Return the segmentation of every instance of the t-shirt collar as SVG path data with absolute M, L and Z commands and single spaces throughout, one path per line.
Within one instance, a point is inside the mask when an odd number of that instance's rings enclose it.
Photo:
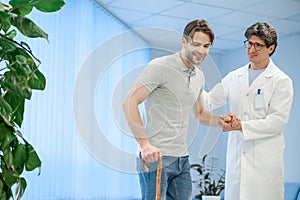
M 179 63 L 178 67 L 179 67 L 180 70 L 191 75 L 197 74 L 196 73 L 195 71 L 196 65 L 192 71 L 190 71 L 190 70 L 185 64 L 182 59 L 180 55 L 180 52 L 177 52 L 177 60 Z

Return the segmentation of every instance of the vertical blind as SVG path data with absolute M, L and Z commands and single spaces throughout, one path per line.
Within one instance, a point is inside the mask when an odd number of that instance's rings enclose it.
M 143 65 L 149 61 L 151 53 L 145 42 L 110 15 L 91 1 L 87 0 L 76 1 L 72 0 L 66 0 L 66 5 L 58 12 L 49 14 L 34 12 L 30 16 L 43 30 L 49 34 L 49 43 L 40 39 L 24 39 L 31 47 L 34 53 L 42 62 L 40 69 L 46 77 L 47 81 L 46 89 L 42 91 L 35 91 L 30 101 L 26 102 L 24 121 L 22 132 L 26 139 L 34 146 L 42 161 L 41 173 L 38 177 L 38 171 L 24 172 L 28 185 L 23 199 L 135 199 L 140 198 L 138 179 L 136 175 L 127 165 L 131 165 L 123 154 L 134 155 L 137 147 L 135 140 L 128 132 L 121 113 L 121 107 L 122 99 Z M 110 152 L 109 145 L 121 152 L 116 154 Z M 87 130 L 82 131 L 81 126 Z M 102 132 L 96 131 L 97 127 Z M 110 161 L 114 161 L 111 165 Z

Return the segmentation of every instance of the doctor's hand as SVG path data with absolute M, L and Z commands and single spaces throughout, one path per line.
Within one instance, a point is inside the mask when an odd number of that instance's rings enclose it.
M 228 115 L 223 115 L 219 117 L 218 123 L 221 128 L 223 129 L 227 129 L 231 127 L 232 125 L 232 120 L 233 122 L 236 118 L 236 116 L 234 114 L 230 113 L 226 114 Z
M 223 131 L 225 132 L 235 130 L 242 130 L 241 121 L 241 120 L 237 118 L 235 114 L 231 113 L 226 114 L 228 115 L 224 115 L 219 118 L 222 120 L 219 124 L 221 125 Z

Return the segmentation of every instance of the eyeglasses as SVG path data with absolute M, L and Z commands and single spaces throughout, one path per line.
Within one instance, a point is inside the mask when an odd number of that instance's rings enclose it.
M 256 42 L 254 43 L 250 41 L 246 40 L 244 42 L 245 47 L 249 49 L 253 46 L 254 46 L 254 49 L 258 51 L 262 49 L 262 47 L 267 46 Z

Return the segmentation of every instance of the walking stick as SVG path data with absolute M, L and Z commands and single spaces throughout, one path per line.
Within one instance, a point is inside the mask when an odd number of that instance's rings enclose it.
M 162 166 L 162 159 L 159 153 L 158 164 L 157 170 L 156 185 L 156 200 L 160 200 L 161 193 L 160 195 L 161 180 Z
M 156 196 L 155 200 L 160 200 L 160 196 L 161 196 L 160 192 L 161 182 L 162 164 L 162 159 L 160 154 L 159 152 L 158 163 L 157 170 L 156 185 Z M 142 166 L 144 170 L 144 171 L 148 172 L 149 170 L 147 166 L 146 167 L 146 163 L 143 159 L 142 161 Z

